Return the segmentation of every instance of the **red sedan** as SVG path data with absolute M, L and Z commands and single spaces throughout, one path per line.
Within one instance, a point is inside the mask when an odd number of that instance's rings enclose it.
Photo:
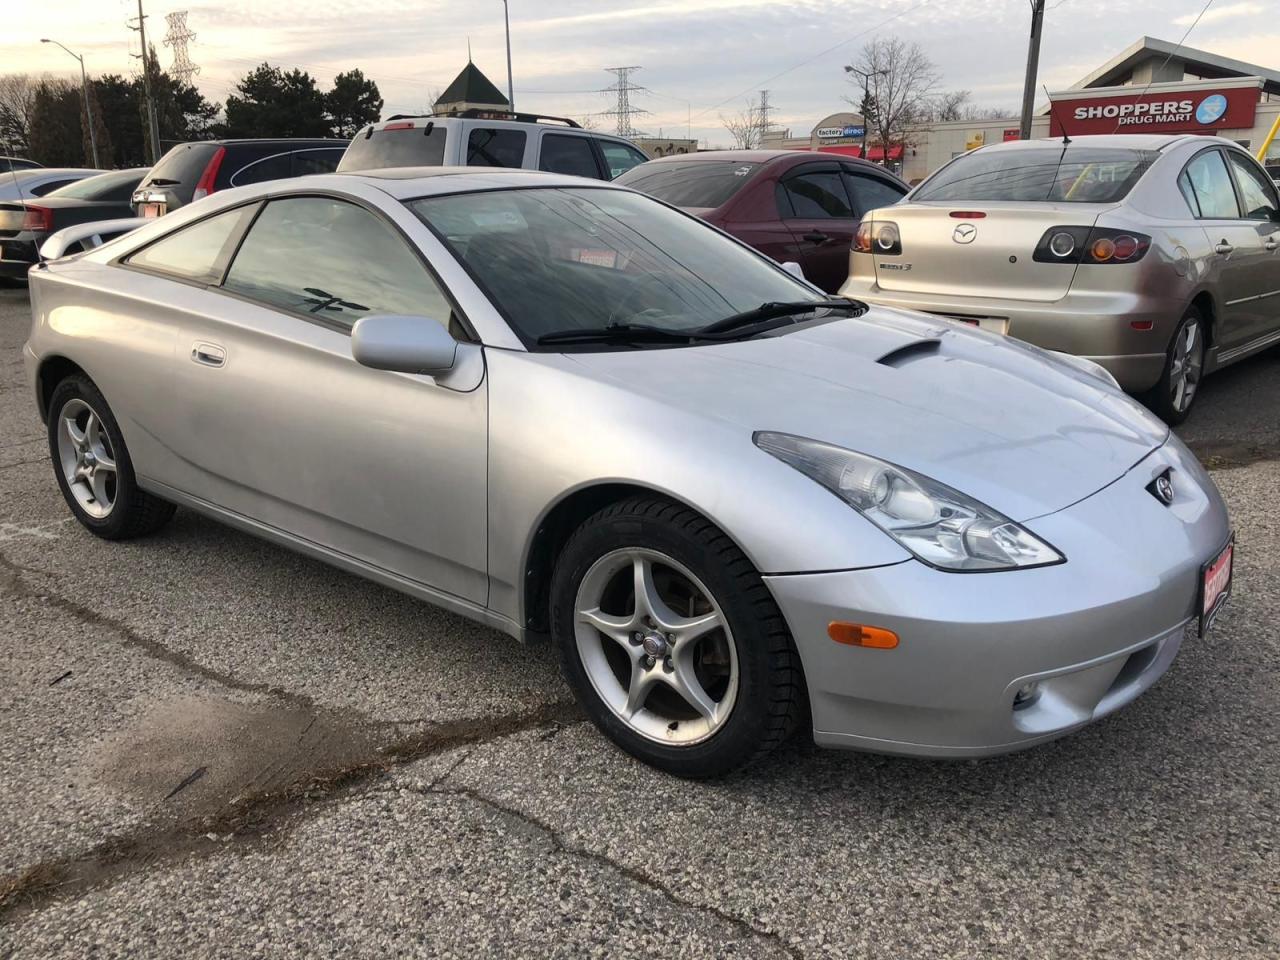
M 633 168 L 614 180 L 699 216 L 778 261 L 800 263 L 807 278 L 828 293 L 836 293 L 847 276 L 849 247 L 863 212 L 896 203 L 910 188 L 880 165 L 831 153 L 781 150 L 717 151 L 656 159 Z

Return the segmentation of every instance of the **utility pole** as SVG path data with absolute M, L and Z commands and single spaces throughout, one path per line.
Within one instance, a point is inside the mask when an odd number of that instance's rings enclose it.
M 869 86 L 872 77 L 887 75 L 887 70 L 863 71 L 850 65 L 844 67 L 845 72 L 859 77 L 863 80 L 864 96 L 860 105 L 860 111 L 862 115 L 862 125 L 863 129 L 861 159 L 868 159 L 868 132 L 872 117 L 872 104 Z M 885 151 L 887 159 L 888 144 L 885 144 Z
M 1032 18 L 1020 124 L 1020 139 L 1028 141 L 1031 137 L 1033 103 L 1036 86 L 1045 4 L 1045 0 L 1030 0 L 1032 9 Z
M 506 35 L 506 46 L 508 82 L 508 90 L 509 110 L 514 113 L 515 109 L 513 88 L 511 44 L 509 17 L 509 9 L 508 0 L 502 0 L 504 7 L 504 16 Z
M 77 55 L 58 41 L 49 39 L 41 39 L 41 43 L 52 43 L 60 47 L 79 62 L 82 75 L 82 92 L 84 103 L 85 117 L 88 127 L 93 168 L 100 168 L 99 158 L 94 120 L 91 105 L 87 77 L 83 55 Z
M 151 62 L 148 52 L 145 31 L 145 16 L 143 12 L 143 0 L 138 0 L 138 30 L 140 37 L 145 96 L 147 109 L 147 131 L 152 163 L 158 162 L 160 155 L 159 131 L 154 99 L 150 66 Z

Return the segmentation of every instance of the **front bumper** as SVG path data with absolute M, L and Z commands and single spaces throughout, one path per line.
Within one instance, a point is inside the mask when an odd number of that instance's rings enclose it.
M 1151 686 L 1171 664 L 1196 609 L 1201 564 L 1218 552 L 1229 537 L 1228 513 L 1213 482 L 1181 443 L 1172 438 L 1112 485 L 1066 509 L 1024 524 L 1068 557 L 1064 564 L 1027 570 L 970 574 L 945 573 L 914 560 L 890 566 L 832 573 L 769 576 L 765 578 L 793 632 L 808 681 L 816 742 L 825 745 L 907 755 L 969 757 L 1009 752 L 1064 735 L 1127 704 Z M 901 638 L 896 650 L 840 646 L 827 637 L 827 625 L 836 619 L 891 629 Z M 1171 467 L 1176 500 L 1167 508 L 1144 487 Z M 1038 700 L 1014 710 L 1015 691 L 1033 679 L 1041 682 Z
M 874 279 L 851 275 L 840 290 L 841 295 L 877 304 L 974 322 L 986 329 L 995 329 L 1043 348 L 1083 356 L 1107 368 L 1125 390 L 1136 393 L 1153 387 L 1163 372 L 1168 344 L 1187 305 L 1176 298 L 1131 292 L 1071 290 L 1061 300 L 1045 303 L 987 298 L 900 292 L 882 289 Z M 1133 325 L 1151 323 L 1150 330 L 1135 329 Z

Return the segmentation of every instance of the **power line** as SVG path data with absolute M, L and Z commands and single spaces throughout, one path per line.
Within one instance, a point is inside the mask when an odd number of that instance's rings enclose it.
M 163 44 L 172 48 L 174 58 L 169 72 L 182 84 L 189 85 L 192 77 L 200 73 L 200 67 L 189 58 L 188 43 L 195 39 L 196 35 L 189 27 L 186 21 L 188 11 L 177 11 L 168 14 L 165 19 L 168 26 L 168 31 L 163 39 Z
M 612 110 L 601 111 L 600 116 L 612 116 L 616 118 L 616 131 L 619 136 L 631 139 L 641 135 L 634 127 L 631 121 L 633 116 L 650 113 L 650 111 L 632 105 L 630 99 L 631 93 L 644 92 L 646 88 L 630 83 L 630 75 L 633 71 L 643 69 L 639 65 L 613 68 L 604 68 L 609 72 L 614 73 L 618 78 L 615 83 L 600 92 L 617 94 L 616 106 Z
M 1135 98 L 1135 102 L 1147 93 L 1155 81 L 1155 77 L 1161 73 L 1186 40 L 1215 0 L 1208 0 L 1200 12 L 1188 27 L 1178 42 L 1166 57 L 1158 70 L 1153 70 L 1151 74 L 1152 78 Z M 1119 118 L 1116 126 L 1113 130 L 1113 134 L 1119 131 L 1120 125 Z

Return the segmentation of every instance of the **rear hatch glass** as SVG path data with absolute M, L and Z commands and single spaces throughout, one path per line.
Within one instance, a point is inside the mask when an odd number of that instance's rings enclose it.
M 722 206 L 746 184 L 759 167 L 759 163 L 719 160 L 693 160 L 681 162 L 642 164 L 624 173 L 613 182 L 645 193 L 677 207 L 713 209 Z
M 219 148 L 218 144 L 207 142 L 178 145 L 168 151 L 152 169 L 142 179 L 138 189 L 145 189 L 154 184 L 157 189 L 169 192 L 183 204 L 191 202 L 196 185 L 207 164 Z M 169 184 L 160 181 L 175 181 Z
M 425 120 L 422 125 L 402 126 L 393 123 L 393 129 L 375 129 L 370 133 L 361 133 L 351 142 L 337 167 L 338 172 L 419 166 L 438 166 L 443 164 L 448 127 Z
M 1112 203 L 1122 200 L 1159 154 L 1153 151 L 1124 148 L 1096 148 L 1046 145 L 1027 149 L 978 151 L 959 158 L 925 181 L 911 197 L 911 201 L 930 202 L 1016 201 L 1025 202 Z

